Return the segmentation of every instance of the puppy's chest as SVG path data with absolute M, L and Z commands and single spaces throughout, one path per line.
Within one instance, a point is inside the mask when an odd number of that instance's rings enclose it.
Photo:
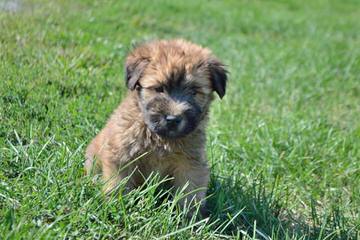
M 184 153 L 182 152 L 171 152 L 163 153 L 159 154 L 158 152 L 154 153 L 155 152 L 151 153 L 150 153 L 142 159 L 141 160 L 139 164 L 139 169 L 140 167 L 141 172 L 149 174 L 152 172 L 158 172 L 159 174 L 164 176 L 169 175 L 176 169 L 180 167 L 182 166 L 180 165 L 187 164 L 189 160 L 191 162 L 191 158 Z

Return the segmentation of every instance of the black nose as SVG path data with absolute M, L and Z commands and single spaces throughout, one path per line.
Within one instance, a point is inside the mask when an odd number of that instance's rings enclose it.
M 181 116 L 167 115 L 165 118 L 168 126 L 171 127 L 175 127 L 182 121 L 182 117 Z

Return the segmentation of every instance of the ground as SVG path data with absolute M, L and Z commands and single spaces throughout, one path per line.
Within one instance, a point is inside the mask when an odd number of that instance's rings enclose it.
M 218 1 L 115 1 L 43 1 L 1 0 L 0 8 L 0 239 L 51 239 L 55 238 L 114 239 L 124 238 L 145 239 L 155 238 L 184 239 L 254 238 L 261 239 L 355 239 L 360 238 L 360 44 L 360 2 L 356 0 L 330 1 Z M 100 192 L 101 187 L 83 174 L 84 150 L 88 142 L 101 128 L 109 115 L 126 93 L 123 70 L 124 58 L 133 44 L 144 40 L 177 37 L 185 38 L 208 47 L 228 66 L 230 74 L 227 94 L 223 100 L 217 99 L 213 103 L 208 131 L 207 151 L 212 173 L 208 203 L 211 218 L 200 221 L 186 219 L 183 213 L 176 209 L 176 200 L 180 193 L 170 201 L 159 202 L 156 187 L 161 180 L 154 177 L 144 187 L 125 196 L 111 196 L 106 199 Z

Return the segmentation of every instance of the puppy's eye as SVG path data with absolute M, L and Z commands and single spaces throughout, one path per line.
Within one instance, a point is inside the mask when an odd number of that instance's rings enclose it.
M 156 92 L 160 93 L 164 92 L 164 87 L 162 86 L 158 86 L 160 87 L 156 87 L 155 90 Z

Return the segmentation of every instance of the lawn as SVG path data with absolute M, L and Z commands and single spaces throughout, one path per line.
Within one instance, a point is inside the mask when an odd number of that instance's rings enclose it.
M 214 1 L 136 1 L 91 1 L 43 1 L 1 0 L 0 5 L 0 239 L 149 239 L 154 238 L 177 239 L 360 239 L 360 0 L 275 1 Z M 151 39 L 183 37 L 210 48 L 228 67 L 230 74 L 227 94 L 223 100 L 216 98 L 213 104 L 208 129 L 207 151 L 212 173 L 207 205 L 211 217 L 201 221 L 187 220 L 174 203 L 181 193 L 172 200 L 160 202 L 156 187 L 162 179 L 150 178 L 147 185 L 125 196 L 113 196 L 106 199 L 100 192 L 101 186 L 83 173 L 84 151 L 86 145 L 103 126 L 108 116 L 126 94 L 123 73 L 124 58 L 133 44 Z

